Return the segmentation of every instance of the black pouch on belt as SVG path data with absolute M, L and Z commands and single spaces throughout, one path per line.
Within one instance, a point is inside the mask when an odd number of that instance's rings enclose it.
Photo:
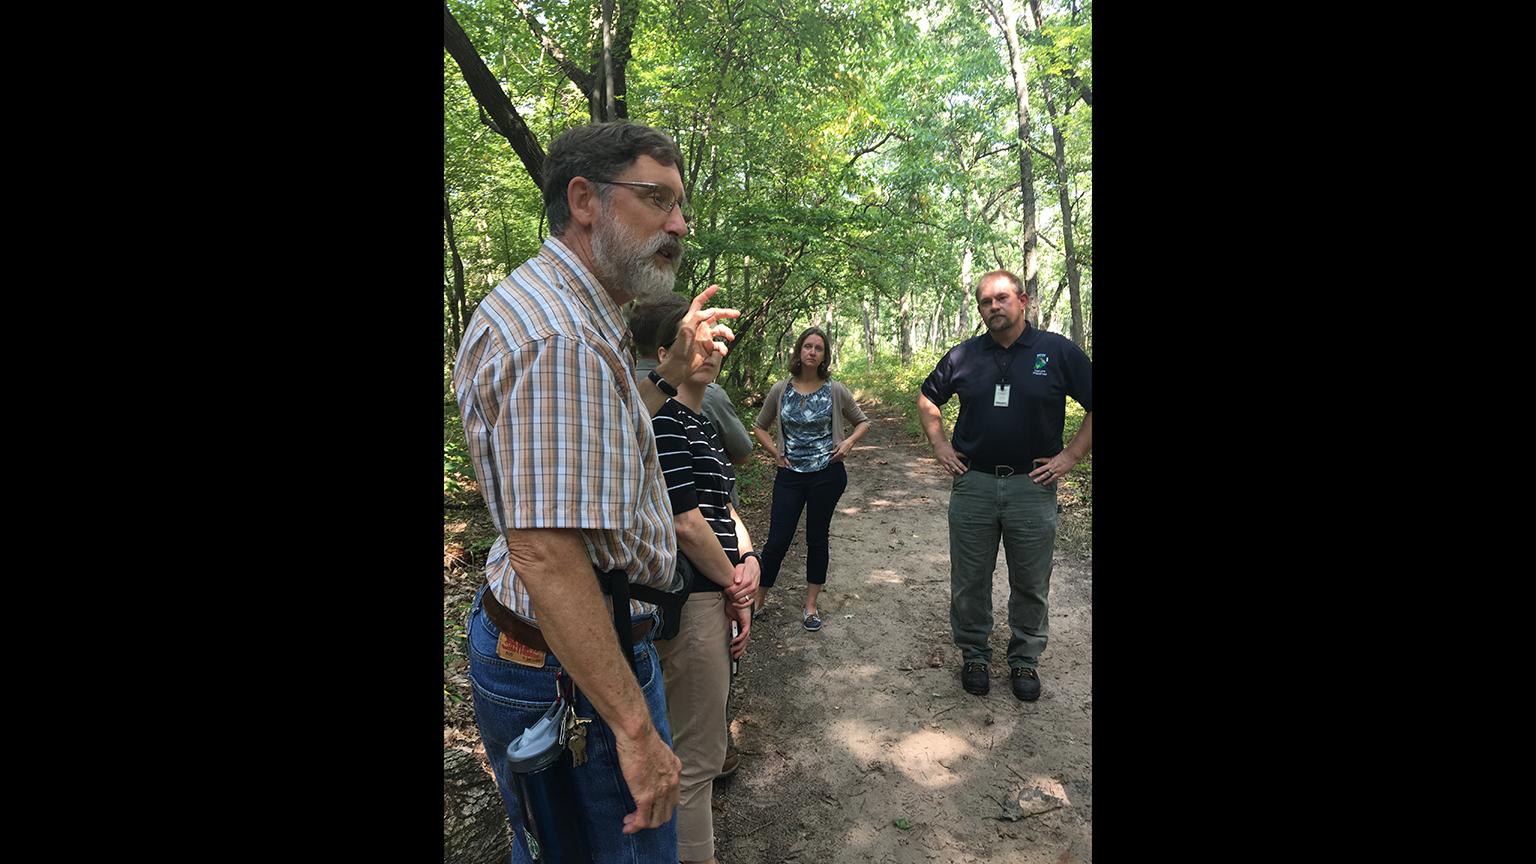
M 665 592 L 649 586 L 630 584 L 624 570 L 614 570 L 597 573 L 604 593 L 611 595 L 615 629 L 625 655 L 633 663 L 633 640 L 629 619 L 629 602 L 631 597 L 657 606 L 660 614 L 660 624 L 653 632 L 652 638 L 657 640 L 674 638 L 679 631 L 682 607 L 686 602 L 693 572 L 685 557 L 678 555 L 679 569 L 686 577 L 681 591 L 675 593 Z

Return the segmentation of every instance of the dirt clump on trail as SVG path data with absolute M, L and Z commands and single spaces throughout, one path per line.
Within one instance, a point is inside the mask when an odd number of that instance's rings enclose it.
M 947 512 L 950 482 L 924 443 L 911 440 L 896 409 L 864 404 L 874 425 L 847 462 L 849 482 L 832 522 L 831 568 L 817 606 L 825 624 L 817 633 L 803 629 L 805 552 L 803 522 L 732 683 L 729 711 L 732 740 L 742 756 L 739 771 L 715 784 L 716 855 L 723 864 L 798 862 L 975 862 L 979 864 L 1059 864 L 1092 861 L 1092 558 L 1058 539 L 1050 598 L 1050 640 L 1040 662 L 1042 695 L 1036 703 L 1022 703 L 1011 694 L 1006 657 L 1007 573 L 1001 549 L 993 581 L 994 619 L 991 693 L 973 696 L 959 686 L 960 657 L 950 637 Z M 472 563 L 451 568 L 445 554 L 445 744 L 483 754 L 474 725 L 463 647 L 464 615 L 482 576 L 471 537 L 477 518 L 489 525 L 481 508 L 446 512 L 447 537 Z M 768 536 L 768 489 L 743 508 L 748 527 L 758 545 Z M 1068 506 L 1062 527 L 1076 516 Z

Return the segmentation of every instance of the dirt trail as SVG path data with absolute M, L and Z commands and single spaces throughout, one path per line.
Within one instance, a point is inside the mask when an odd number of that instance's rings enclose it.
M 1043 695 L 1033 704 L 1012 697 L 1006 667 L 1007 570 L 1000 550 L 994 581 L 993 681 L 990 694 L 981 698 L 962 691 L 948 623 L 948 481 L 925 444 L 909 442 L 894 409 L 865 405 L 874 425 L 848 463 L 849 484 L 832 523 L 831 571 L 818 604 L 825 624 L 818 633 L 805 632 L 799 620 L 805 594 L 803 524 L 732 687 L 732 734 L 744 760 L 738 774 L 715 785 L 717 852 L 723 864 L 798 862 L 1091 862 L 1092 768 L 1092 565 L 1058 551 L 1052 579 L 1049 644 L 1041 660 Z M 765 502 L 747 515 L 754 538 L 767 538 Z
M 1092 561 L 1057 550 L 1051 593 L 1051 638 L 1040 663 L 1044 691 L 1038 703 L 1021 703 L 1011 695 L 1006 665 L 1006 567 L 1000 551 L 994 581 L 993 680 L 988 697 L 963 692 L 948 624 L 947 479 L 924 444 L 909 441 L 893 408 L 864 404 L 874 425 L 848 462 L 849 483 L 832 523 L 831 570 L 819 604 L 825 623 L 818 633 L 805 632 L 799 620 L 804 598 L 804 534 L 801 526 L 732 686 L 732 738 L 743 754 L 739 772 L 715 785 L 717 854 L 722 864 L 841 862 L 1061 864 L 1092 861 Z M 445 569 L 445 743 L 484 756 L 474 724 L 462 646 L 464 613 L 484 575 L 472 567 Z M 448 536 L 492 535 L 482 503 L 445 519 Z M 769 502 L 766 489 L 744 512 L 754 540 L 767 539 Z

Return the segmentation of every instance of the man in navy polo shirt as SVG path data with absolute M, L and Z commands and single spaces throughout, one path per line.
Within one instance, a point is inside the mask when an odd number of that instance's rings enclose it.
M 923 427 L 941 467 L 954 477 L 949 512 L 952 635 L 963 659 L 962 682 L 965 691 L 982 696 L 990 691 L 992 580 L 1000 538 L 1006 555 L 1010 587 L 1008 617 L 1011 634 L 1007 655 L 1014 695 L 1025 702 L 1039 699 L 1040 683 L 1036 668 L 1047 641 L 1049 585 L 1057 520 L 1056 485 L 1092 447 L 1091 361 L 1071 340 L 1030 326 L 1025 315 L 1028 299 L 1017 276 L 1001 269 L 984 275 L 977 285 L 977 303 L 987 332 L 951 348 L 922 385 L 918 406 Z M 1070 444 L 1063 448 L 1065 397 L 1070 395 L 1086 409 L 1082 425 Z M 945 442 L 940 406 L 957 394 L 961 404 L 952 442 Z

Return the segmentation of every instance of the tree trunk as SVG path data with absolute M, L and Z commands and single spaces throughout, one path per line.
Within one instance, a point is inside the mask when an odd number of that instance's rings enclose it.
M 939 326 L 942 315 L 943 302 L 941 297 L 935 304 L 932 313 L 928 318 L 924 336 L 923 348 L 931 347 L 936 343 L 939 331 Z
M 638 16 L 639 0 L 626 0 L 618 10 L 617 25 L 614 38 L 612 78 L 613 112 L 615 119 L 628 119 L 627 104 L 627 64 L 631 55 L 631 43 L 634 24 Z
M 1081 348 L 1084 344 L 1083 317 L 1080 294 L 1080 275 L 1072 231 L 1072 216 L 1063 138 L 1058 125 L 1053 122 L 1052 131 L 1055 146 L 1057 175 L 1063 231 L 1063 242 L 1068 284 L 1068 292 L 1071 314 L 1071 339 Z
M 459 66 L 462 74 L 477 102 L 492 120 L 496 131 L 506 137 L 538 188 L 542 186 L 544 153 L 540 144 L 522 120 L 497 80 L 487 67 L 445 3 L 444 8 L 444 46 Z
M 1018 37 L 1019 16 L 1012 0 L 982 0 L 1003 34 L 1006 43 L 1016 98 L 1018 149 L 1021 191 L 1023 279 L 1026 292 L 1031 301 L 1028 313 L 1031 324 L 1038 326 L 1038 296 L 1036 210 L 1032 165 L 1029 149 L 1030 120 L 1028 108 L 1028 91 L 1023 58 Z
M 1058 282 L 1057 287 L 1050 300 L 1044 304 L 1042 309 L 1040 329 L 1047 330 L 1050 328 L 1054 310 L 1067 283 L 1064 275 Z
M 875 354 L 875 340 L 871 325 L 870 302 L 866 296 L 861 302 L 863 332 L 866 351 L 866 369 L 871 369 Z
M 476 756 L 455 748 L 445 748 L 443 781 L 444 795 L 444 864 L 504 864 L 511 856 L 511 830 L 502 799 L 493 778 L 484 770 Z
M 823 320 L 823 329 L 827 335 L 828 344 L 827 349 L 829 370 L 837 367 L 837 355 L 841 352 L 837 350 L 838 341 L 835 335 L 834 302 L 829 296 Z
M 457 249 L 449 197 L 445 190 L 443 199 L 446 234 L 453 264 L 453 293 L 448 299 L 451 312 L 452 332 L 452 345 L 456 354 L 460 346 L 462 326 L 467 325 L 467 317 L 461 321 L 460 314 L 465 305 L 464 269 L 460 254 Z
M 911 300 L 912 291 L 910 285 L 901 294 L 899 310 L 899 353 L 900 361 L 903 366 L 910 364 L 912 355 L 911 334 L 912 327 Z
M 1063 236 L 1063 252 L 1066 266 L 1071 316 L 1071 340 L 1080 347 L 1084 347 L 1083 316 L 1080 297 L 1080 276 L 1072 231 L 1072 211 L 1063 137 L 1046 75 L 1042 74 L 1040 82 L 1049 115 L 1054 146 L 1054 160 L 1061 212 Z M 1040 10 L 1039 0 L 1030 0 L 1037 28 L 1043 27 L 1043 20 Z
M 971 284 L 974 255 L 971 237 L 967 234 L 964 243 L 960 274 L 960 291 L 963 297 L 973 298 Z M 955 320 L 955 337 L 957 341 L 965 338 L 968 330 L 967 309 L 970 304 L 968 299 L 959 304 Z M 963 224 L 970 227 L 969 194 L 962 197 L 962 212 Z
M 601 117 L 594 117 L 595 120 L 612 120 L 617 118 L 614 93 L 613 32 L 613 20 L 614 0 L 602 0 L 601 31 L 602 47 L 601 66 L 602 70 L 600 78 L 602 82 L 601 103 Z

